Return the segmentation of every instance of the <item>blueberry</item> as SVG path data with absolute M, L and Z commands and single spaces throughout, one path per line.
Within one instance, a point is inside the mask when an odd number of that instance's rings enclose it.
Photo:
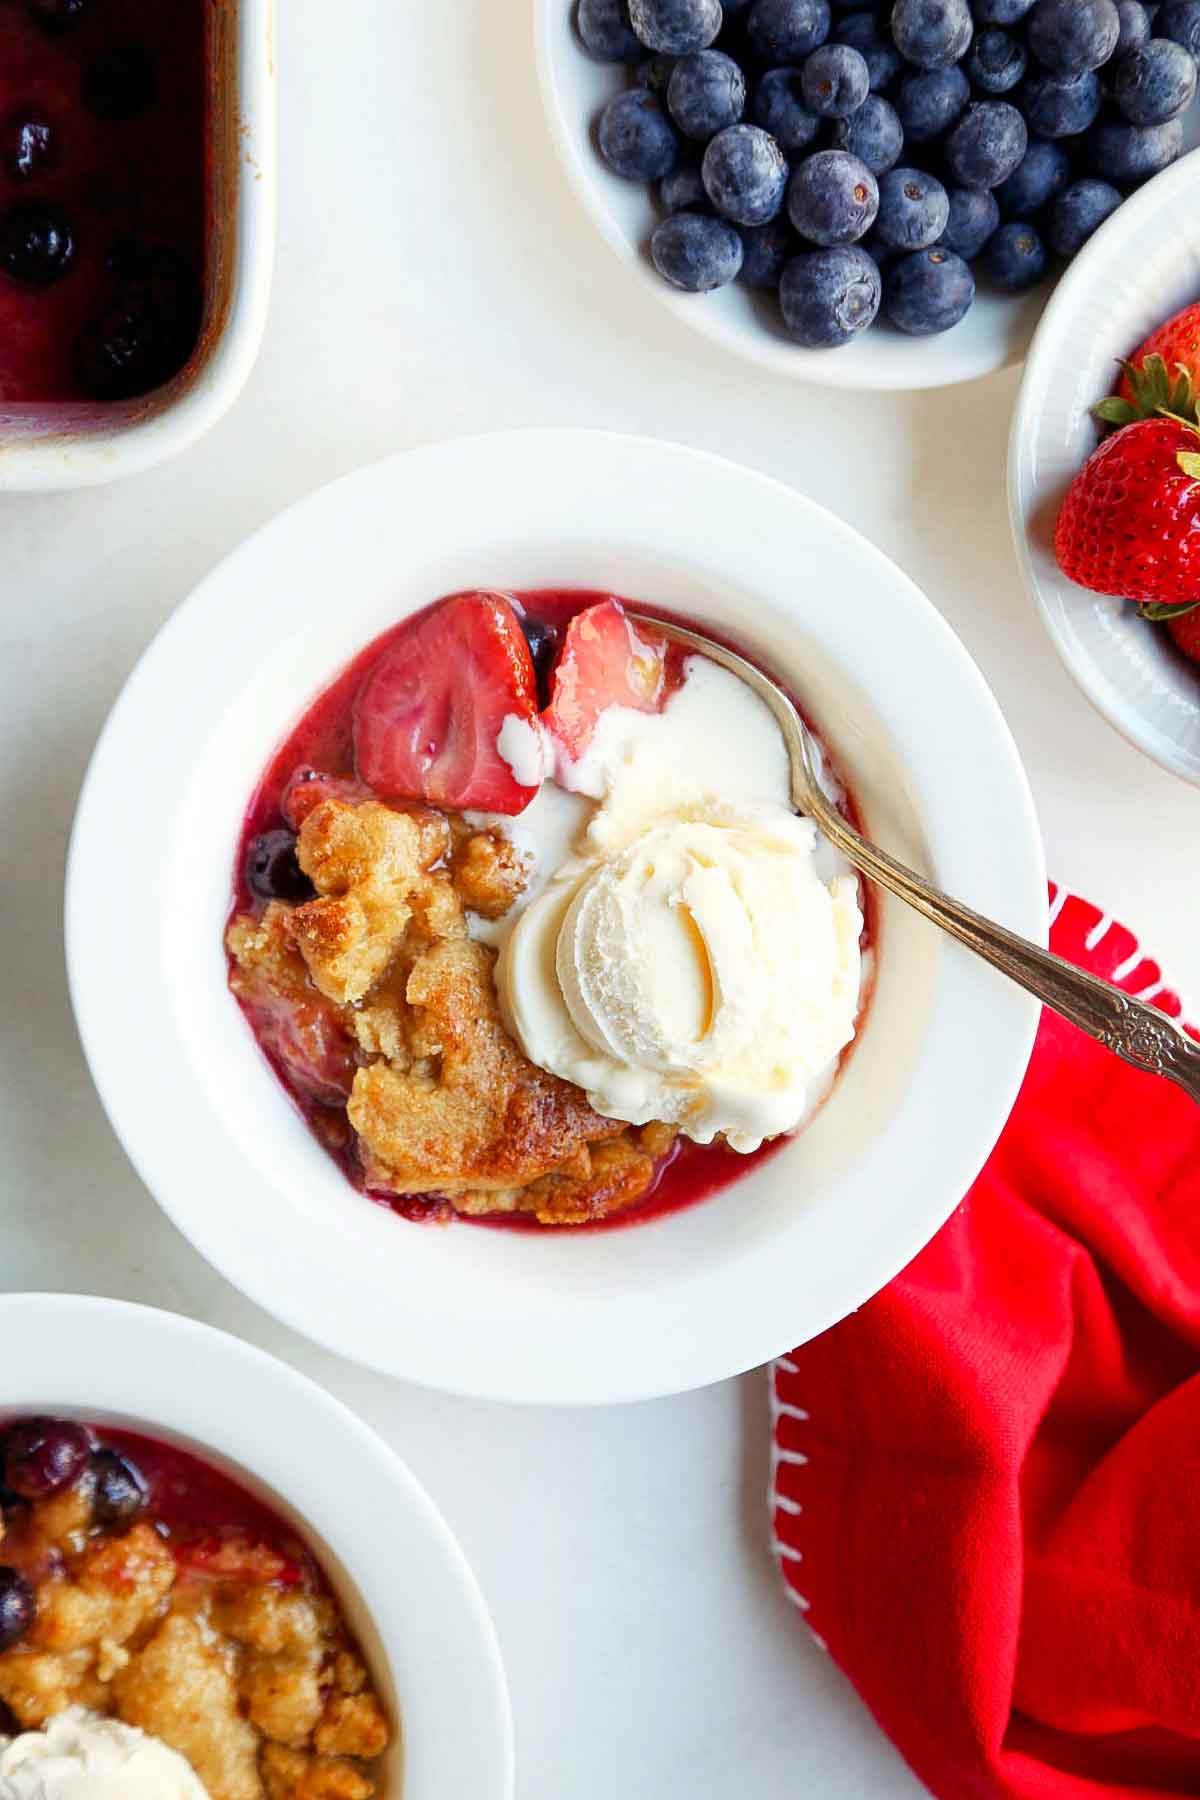
M 637 37 L 647 49 L 676 55 L 705 48 L 714 42 L 725 19 L 719 0 L 628 0 L 631 24 Z
M 647 88 L 635 87 L 619 93 L 610 100 L 601 114 L 598 127 L 598 143 L 603 158 L 614 172 L 625 179 L 647 182 L 659 180 L 672 172 L 679 159 L 679 146 L 671 124 L 657 98 Z
M 1041 71 L 1032 71 L 1019 93 L 1018 100 L 1031 132 L 1043 137 L 1061 138 L 1078 136 L 1093 124 L 1099 113 L 1102 100 L 1100 81 L 1093 71 L 1068 79 L 1062 79 Z
M 562 634 L 560 627 L 524 613 L 520 618 L 521 628 L 529 649 L 537 683 L 540 706 L 545 707 L 549 702 L 549 685 L 550 675 L 560 647 Z
M 0 220 L 0 271 L 24 285 L 42 287 L 57 282 L 68 274 L 75 260 L 75 239 L 70 217 L 61 206 L 44 203 L 26 202 L 9 209 Z
M 19 181 L 29 181 L 53 171 L 58 165 L 60 158 L 58 135 L 48 120 L 36 112 L 26 109 L 10 116 L 0 127 L 0 157 L 9 174 Z
M 945 146 L 946 167 L 955 183 L 965 187 L 993 188 L 999 186 L 1019 165 L 1028 148 L 1028 131 L 1022 114 L 1008 102 L 996 100 L 974 103 L 948 136 Z
M 1148 126 L 1162 124 L 1182 113 L 1195 97 L 1197 86 L 1197 64 L 1190 52 L 1169 39 L 1154 39 L 1141 48 L 1130 51 L 1117 63 L 1112 89 L 1117 106 L 1126 119 L 1135 125 Z
M 806 148 L 818 134 L 820 121 L 804 102 L 801 71 L 793 68 L 780 68 L 766 71 L 759 79 L 754 91 L 751 111 L 755 122 L 768 131 L 786 152 Z
M 797 165 L 788 190 L 788 213 L 794 228 L 812 243 L 824 247 L 852 244 L 862 238 L 875 222 L 879 207 L 879 183 L 863 161 L 845 151 L 829 150 L 816 153 Z
M 758 126 L 738 124 L 718 134 L 709 144 L 702 163 L 703 184 L 715 208 L 738 225 L 762 225 L 779 214 L 787 188 L 788 165 L 776 141 Z
M 1011 91 L 1024 76 L 1028 62 L 1026 50 L 1019 40 L 999 28 L 988 28 L 977 35 L 966 58 L 966 71 L 975 90 L 989 95 L 1000 95 Z
M 265 901 L 279 900 L 294 903 L 302 903 L 312 898 L 314 893 L 312 885 L 301 869 L 298 861 L 296 834 L 286 829 L 280 828 L 260 834 L 253 838 L 247 848 L 244 873 L 247 887 L 256 898 Z
M 981 252 L 1001 222 L 999 203 L 991 190 L 965 189 L 956 187 L 948 191 L 949 217 L 940 241 L 943 247 L 950 249 L 965 261 L 973 261 Z
M 895 0 L 891 16 L 891 30 L 897 49 L 909 62 L 926 69 L 947 67 L 960 61 L 967 51 L 973 35 L 973 22 L 967 0 Z
M 80 1474 L 90 1454 L 91 1444 L 87 1431 L 79 1424 L 36 1416 L 11 1427 L 4 1441 L 4 1481 L 9 1490 L 20 1498 L 32 1501 L 41 1500 L 71 1485 Z
M 1182 122 L 1177 118 L 1164 124 L 1144 127 L 1121 123 L 1100 123 L 1087 135 L 1086 148 L 1091 170 L 1102 179 L 1120 186 L 1133 186 L 1160 172 L 1176 160 L 1182 148 Z
M 747 37 L 751 50 L 765 68 L 797 64 L 828 39 L 831 26 L 831 15 L 827 0 L 754 0 L 746 16 Z
M 878 177 L 896 164 L 904 147 L 904 132 L 897 113 L 890 103 L 880 95 L 870 94 L 864 104 L 850 119 L 835 122 L 831 132 L 831 147 L 844 150 L 857 157 Z
M 1118 0 L 1118 12 L 1120 23 L 1120 33 L 1114 55 L 1118 57 L 1147 43 L 1151 36 L 1151 21 L 1146 7 L 1141 0 Z
M 1021 163 L 996 191 L 1002 214 L 1006 219 L 1027 220 L 1032 218 L 1069 184 L 1072 164 L 1066 150 L 1056 141 L 1033 138 Z
M 970 98 L 970 86 L 963 68 L 956 66 L 948 69 L 918 72 L 906 76 L 899 85 L 895 97 L 895 106 L 906 138 L 914 143 L 924 143 L 942 135 L 964 112 Z
M 875 237 L 887 247 L 907 251 L 921 250 L 934 245 L 942 235 L 949 220 L 949 198 L 941 182 L 931 175 L 912 168 L 894 168 L 882 176 L 879 183 L 880 203 L 875 229 Z
M 697 208 L 706 209 L 708 204 L 699 165 L 694 162 L 681 165 L 660 183 L 659 196 L 665 211 L 672 212 Z
M 23 1576 L 10 1567 L 0 1567 L 0 1651 L 7 1651 L 23 1640 L 32 1628 L 36 1614 L 36 1602 L 33 1590 Z
M 1062 76 L 1074 76 L 1099 68 L 1111 58 L 1120 36 L 1120 20 L 1115 0 L 1037 0 L 1029 15 L 1027 30 L 1029 48 L 1046 68 Z
M 33 19 L 49 33 L 58 33 L 79 22 L 87 13 L 89 0 L 28 0 L 28 10 Z
M 95 1481 L 94 1512 L 98 1521 L 106 1525 L 131 1524 L 144 1511 L 148 1501 L 148 1490 L 140 1474 L 129 1462 L 112 1450 L 102 1450 L 95 1453 L 90 1462 Z
M 1200 60 L 1200 0 L 1164 0 L 1154 17 L 1153 33 L 1155 37 L 1173 41 L 1190 51 L 1193 56 Z
M 950 250 L 936 246 L 905 256 L 889 267 L 884 278 L 884 307 L 888 317 L 899 329 L 910 335 L 923 336 L 945 332 L 960 322 L 972 305 L 975 295 L 975 280 L 965 261 Z
M 802 68 L 802 89 L 806 103 L 819 116 L 830 119 L 847 119 L 859 110 L 871 89 L 867 63 L 860 53 L 851 47 L 839 44 L 826 44 L 811 54 Z
M 888 88 L 902 68 L 902 60 L 892 41 L 873 13 L 868 11 L 856 11 L 839 20 L 833 30 L 834 40 L 856 49 L 867 63 L 872 92 Z
M 615 63 L 635 63 L 643 53 L 643 47 L 630 25 L 627 0 L 578 0 L 576 20 L 579 35 L 589 53 L 599 61 Z
M 742 118 L 746 102 L 746 83 L 741 68 L 732 58 L 717 49 L 686 53 L 679 59 L 672 73 L 667 92 L 668 110 L 677 127 L 687 138 L 705 141 Z
M 985 267 L 992 283 L 1004 292 L 1015 294 L 1033 288 L 1041 279 L 1047 266 L 1047 254 L 1044 243 L 1036 229 L 1028 222 L 1012 222 L 1001 226 L 991 239 L 984 254 Z
M 677 59 L 663 55 L 654 55 L 644 59 L 635 69 L 635 82 L 637 86 L 647 89 L 658 98 L 665 98 L 669 85 L 669 81 Z
M 144 45 L 135 42 L 116 45 L 96 55 L 86 65 L 83 77 L 83 97 L 85 105 L 95 116 L 111 121 L 126 121 L 140 116 L 149 110 L 155 98 L 156 74 L 154 58 Z
M 988 25 L 1007 26 L 1019 22 L 1030 10 L 1035 0 L 974 0 L 973 10 L 977 25 Z
M 116 245 L 107 262 L 113 286 L 104 308 L 83 327 L 75 351 L 76 371 L 86 394 L 99 401 L 117 401 L 142 395 L 167 382 L 183 368 L 195 348 L 204 305 L 201 289 L 189 262 L 168 247 L 127 238 Z
M 873 323 L 879 313 L 882 285 L 880 271 L 871 257 L 858 246 L 840 246 L 802 253 L 787 264 L 780 283 L 780 303 L 786 329 L 802 346 L 813 349 L 837 348 L 853 340 Z
M 735 279 L 742 265 L 744 252 L 741 239 L 732 225 L 711 215 L 685 211 L 677 213 L 659 223 L 650 240 L 651 257 L 659 274 L 674 287 L 690 293 L 707 292 L 728 284 Z
M 1100 226 L 1122 203 L 1123 198 L 1119 191 L 1107 183 L 1096 179 L 1086 178 L 1071 185 L 1052 203 L 1047 220 L 1047 236 L 1050 247 L 1058 256 L 1069 259 L 1074 257 Z
M 787 220 L 781 216 L 762 227 L 743 227 L 740 232 L 744 249 L 744 257 L 738 279 L 745 286 L 759 290 L 778 288 L 785 264 L 798 252 L 797 240 Z

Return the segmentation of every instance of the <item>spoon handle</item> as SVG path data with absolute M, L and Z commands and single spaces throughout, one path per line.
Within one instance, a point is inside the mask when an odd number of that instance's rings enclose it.
M 975 913 L 860 836 L 827 803 L 817 821 L 823 832 L 859 870 L 902 899 L 1051 1008 L 1132 1066 L 1171 1079 L 1194 1100 L 1200 1103 L 1200 1046 L 1161 1011 Z

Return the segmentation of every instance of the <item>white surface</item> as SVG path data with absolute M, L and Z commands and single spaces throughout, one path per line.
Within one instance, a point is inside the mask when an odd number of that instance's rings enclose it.
M 243 398 L 212 436 L 177 462 L 110 491 L 0 501 L 4 596 L 0 622 L 0 957 L 3 1285 L 95 1288 L 180 1309 L 254 1338 L 323 1381 L 393 1441 L 444 1510 L 479 1575 L 500 1632 L 513 1693 L 521 1800 L 797 1800 L 913 1800 L 919 1789 L 779 1594 L 766 1543 L 767 1397 L 763 1376 L 636 1408 L 550 1414 L 448 1399 L 362 1373 L 309 1347 L 236 1295 L 188 1248 L 138 1183 L 103 1118 L 74 1039 L 62 965 L 59 900 L 68 824 L 95 733 L 154 628 L 217 559 L 287 502 L 334 475 L 407 444 L 503 426 L 576 423 L 675 436 L 785 478 L 862 529 L 927 590 L 976 655 L 1005 708 L 1031 772 L 1053 871 L 1131 923 L 1198 1004 L 1196 793 L 1131 751 L 1088 707 L 1053 654 L 1020 581 L 1005 514 L 1004 461 L 1014 373 L 948 392 L 883 399 L 787 385 L 712 350 L 624 276 L 565 185 L 542 125 L 524 0 L 471 0 L 420 9 L 364 0 L 342 19 L 334 57 L 322 0 L 289 0 L 281 31 L 283 230 L 272 317 L 259 367 Z M 147 865 L 158 853 L 155 821 L 146 821 Z M 405 162 L 404 140 L 428 147 Z
M 836 1322 L 890 1279 L 945 1220 L 990 1153 L 1023 1078 L 1038 1018 L 1035 1004 L 886 897 L 879 903 L 877 979 L 859 1042 L 828 1103 L 798 1138 L 711 1201 L 625 1233 L 408 1231 L 385 1209 L 359 1201 L 299 1118 L 229 995 L 222 941 L 233 859 L 248 800 L 299 711 L 396 619 L 480 581 L 507 591 L 606 587 L 727 633 L 779 674 L 832 744 L 874 840 L 1025 936 L 1045 937 L 1045 867 L 1027 784 L 1009 734 L 980 677 L 938 614 L 893 564 L 792 489 L 708 455 L 606 433 L 533 433 L 475 439 L 382 462 L 304 501 L 239 550 L 181 606 L 122 692 L 87 779 L 69 865 L 66 912 L 68 969 L 82 1037 L 103 1101 L 134 1164 L 175 1222 L 223 1274 L 281 1319 L 367 1366 L 462 1394 L 554 1404 L 642 1399 L 707 1384 L 759 1365 Z M 720 516 L 729 530 L 698 543 L 685 520 Z M 145 863 L 145 817 L 159 821 L 153 869 Z M 807 569 L 803 589 L 779 577 L 792 564 Z
M 278 1510 L 315 1551 L 374 1672 L 381 1696 L 402 1726 L 383 1763 L 383 1780 L 406 1800 L 442 1800 L 454 1793 L 480 1800 L 512 1800 L 511 1725 L 504 1677 L 490 1620 L 471 1572 L 442 1517 L 407 1467 L 359 1418 L 294 1371 L 243 1342 L 167 1313 L 96 1299 L 31 1294 L 0 1298 L 0 1418 L 23 1412 L 76 1416 L 96 1426 L 115 1425 L 165 1439 L 217 1462 Z
M 1118 359 L 1131 356 L 1151 331 L 1200 294 L 1200 225 L 1193 205 L 1200 169 L 1200 150 L 1151 183 L 1107 221 L 1060 286 L 1036 335 L 1014 415 L 1009 471 L 1010 502 L 1021 563 L 1052 640 L 1083 692 L 1128 740 L 1173 772 L 1200 786 L 1200 681 L 1163 630 L 1141 619 L 1130 602 L 1089 593 L 1065 578 L 1054 556 L 1054 524 L 1063 494 L 1101 436 L 1089 409 L 1113 389 Z

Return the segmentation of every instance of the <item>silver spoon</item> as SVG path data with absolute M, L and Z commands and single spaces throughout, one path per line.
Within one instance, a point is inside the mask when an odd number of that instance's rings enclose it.
M 633 621 L 721 665 L 751 687 L 769 707 L 785 738 L 790 762 L 792 802 L 799 814 L 809 817 L 854 867 L 918 911 L 1045 1004 L 1134 1067 L 1169 1078 L 1200 1103 L 1200 1046 L 1162 1012 L 989 920 L 949 896 L 864 838 L 848 824 L 820 787 L 810 736 L 786 693 L 746 659 L 702 635 L 659 619 L 631 613 Z

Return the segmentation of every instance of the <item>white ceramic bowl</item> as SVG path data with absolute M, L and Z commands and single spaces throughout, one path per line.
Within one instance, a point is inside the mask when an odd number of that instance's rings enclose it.
M 238 396 L 255 362 L 266 321 L 274 253 L 276 210 L 276 110 L 273 0 L 212 0 L 208 7 L 208 237 L 204 315 L 197 347 L 185 368 L 169 383 L 144 398 L 117 404 L 89 404 L 0 408 L 0 491 L 63 489 L 95 485 L 144 470 L 187 448 L 221 418 Z
M 172 1314 L 104 1299 L 62 1295 L 0 1296 L 0 1417 L 37 1412 L 141 1431 L 191 1451 L 224 1468 L 277 1509 L 315 1550 L 402 1730 L 384 1765 L 383 1800 L 446 1800 L 450 1794 L 474 1800 L 511 1800 L 513 1785 L 512 1733 L 506 1684 L 493 1629 L 482 1596 L 447 1525 L 407 1467 L 363 1422 L 319 1387 L 275 1359 L 230 1336 Z
M 417 451 L 365 470 L 301 503 L 241 548 L 175 613 L 132 676 L 104 731 L 81 797 L 67 880 L 67 944 L 72 992 L 86 1052 L 109 1115 L 150 1190 L 203 1254 L 262 1305 L 340 1352 L 397 1375 L 493 1398 L 573 1402 L 628 1399 L 699 1386 L 764 1362 L 855 1308 L 909 1260 L 956 1206 L 996 1139 L 1023 1076 L 1038 1015 L 1033 1003 L 897 905 L 882 906 L 878 985 L 860 1043 L 831 1100 L 804 1136 L 710 1202 L 628 1231 L 527 1233 L 413 1226 L 355 1195 L 300 1122 L 227 991 L 221 938 L 242 811 L 268 758 L 311 697 L 379 630 L 440 595 L 474 585 L 607 588 L 723 628 L 777 670 L 826 725 L 875 834 L 981 908 L 1034 938 L 1046 932 L 1045 867 L 1026 779 L 996 703 L 956 638 L 911 583 L 866 542 L 788 488 L 719 459 L 649 440 L 568 431 L 517 433 Z
M 1200 673 L 1175 651 L 1165 631 L 1140 619 L 1130 603 L 1093 594 L 1071 583 L 1058 569 L 1053 546 L 1055 518 L 1070 481 L 1100 439 L 1089 409 L 1115 386 L 1117 359 L 1131 354 L 1153 329 L 1200 295 L 1200 223 L 1196 203 L 1200 182 L 1200 151 L 1191 153 L 1125 203 L 1088 244 L 1055 292 L 1032 344 L 1013 420 L 1008 475 L 1012 523 L 1021 567 L 1052 640 L 1070 673 L 1093 705 L 1128 740 L 1173 773 L 1200 785 Z
M 655 271 L 645 249 L 657 215 L 648 189 L 615 176 L 603 162 L 594 144 L 594 123 L 607 100 L 627 83 L 624 68 L 595 62 L 583 51 L 573 25 L 574 0 L 534 0 L 536 60 L 552 136 L 574 191 L 620 260 L 675 316 L 726 349 L 782 375 L 825 386 L 882 391 L 932 388 L 972 380 L 1021 360 L 1050 289 L 1046 284 L 1017 301 L 981 290 L 967 318 L 947 334 L 925 339 L 908 337 L 883 321 L 846 347 L 833 351 L 809 351 L 797 345 L 784 330 L 773 297 L 758 296 L 737 283 L 709 295 L 686 295 L 668 286 Z

